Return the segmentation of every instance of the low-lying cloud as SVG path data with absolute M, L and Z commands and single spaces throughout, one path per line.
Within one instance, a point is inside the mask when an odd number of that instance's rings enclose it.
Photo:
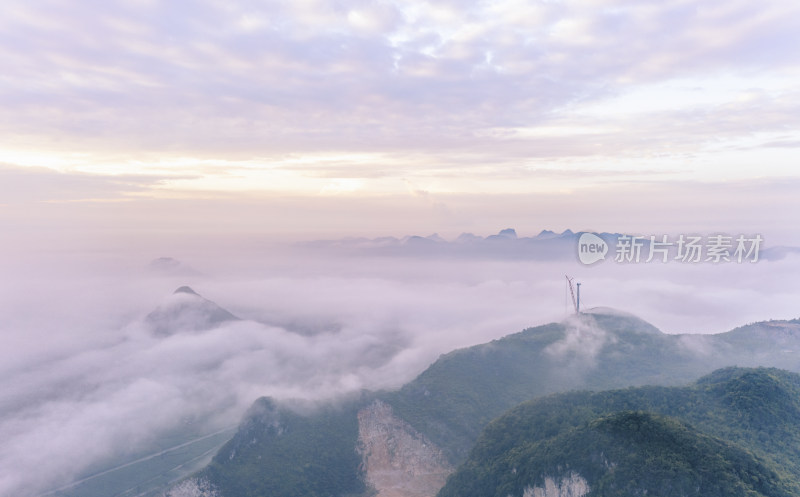
M 90 470 L 143 453 L 166 435 L 187 428 L 203 434 L 235 425 L 245 409 L 259 396 L 324 400 L 365 389 L 395 388 L 412 379 L 440 354 L 565 317 L 572 310 L 563 286 L 566 271 L 581 281 L 585 308 L 602 305 L 631 311 L 668 332 L 717 332 L 760 319 L 796 317 L 797 291 L 782 282 L 800 261 L 791 255 L 779 261 L 746 265 L 621 265 L 608 262 L 589 268 L 569 260 L 547 262 L 494 259 L 485 255 L 455 259 L 417 255 L 372 256 L 342 252 L 333 255 L 307 247 L 266 254 L 212 254 L 196 251 L 160 272 L 138 254 L 112 262 L 101 254 L 60 256 L 13 269 L 9 262 L 2 286 L 0 370 L 0 495 L 31 496 L 65 484 Z M 176 299 L 172 292 L 185 283 L 240 319 L 223 320 L 213 326 L 194 326 L 184 321 L 172 333 L 156 333 L 146 317 L 156 307 L 167 309 Z M 578 329 L 551 352 L 591 357 L 604 338 L 591 330 Z M 177 297 L 182 303 L 194 297 L 185 293 Z M 176 264 L 191 270 L 174 272 Z

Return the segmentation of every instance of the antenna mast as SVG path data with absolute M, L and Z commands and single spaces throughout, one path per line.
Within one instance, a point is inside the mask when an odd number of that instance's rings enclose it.
M 576 314 L 580 314 L 580 287 L 581 283 L 577 283 L 578 290 L 577 295 L 577 300 L 574 288 L 573 283 L 574 278 L 570 278 L 569 276 L 565 275 L 566 280 L 568 285 L 571 296 L 574 309 Z

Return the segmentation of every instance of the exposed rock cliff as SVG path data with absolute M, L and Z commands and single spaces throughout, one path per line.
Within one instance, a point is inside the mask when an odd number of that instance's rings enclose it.
M 376 401 L 358 412 L 359 432 L 359 452 L 362 456 L 367 483 L 378 492 L 376 497 L 433 497 L 443 485 L 454 469 L 447 461 L 441 449 L 407 423 L 395 416 L 390 406 L 380 401 Z
M 190 478 L 175 485 L 165 492 L 162 497 L 222 497 L 213 486 L 205 478 Z
M 590 490 L 588 483 L 585 479 L 578 474 L 573 472 L 557 481 L 551 477 L 546 477 L 542 487 L 526 487 L 522 497 L 582 497 L 587 494 Z

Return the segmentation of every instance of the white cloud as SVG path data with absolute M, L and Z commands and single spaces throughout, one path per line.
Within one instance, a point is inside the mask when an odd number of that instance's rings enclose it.
M 456 259 L 337 255 L 294 247 L 290 252 L 247 244 L 246 237 L 229 239 L 232 245 L 217 246 L 192 238 L 177 246 L 197 273 L 156 275 L 137 269 L 141 248 L 124 252 L 62 253 L 47 257 L 3 258 L 5 278 L 0 285 L 0 346 L 0 439 L 0 493 L 26 496 L 53 485 L 64 484 L 93 464 L 142 449 L 191 418 L 208 431 L 235 424 L 244 409 L 259 395 L 321 399 L 360 389 L 393 388 L 411 379 L 442 353 L 562 318 L 566 313 L 562 275 L 567 272 L 583 282 L 582 298 L 586 307 L 609 306 L 633 312 L 670 332 L 722 331 L 757 319 L 792 318 L 797 295 L 784 275 L 796 271 L 797 259 L 746 265 L 602 265 L 588 269 L 573 262 L 555 263 L 479 258 Z M 157 338 L 138 321 L 179 285 L 187 284 L 246 320 L 199 332 L 183 332 Z
M 174 3 L 140 7 L 114 2 L 90 3 L 79 9 L 49 8 L 45 2 L 17 4 L 2 22 L 11 39 L 0 56 L 5 67 L 4 135 L 31 138 L 37 149 L 56 155 L 71 150 L 140 152 L 146 148 L 165 156 L 194 153 L 199 159 L 234 154 L 249 156 L 303 150 L 362 152 L 368 150 L 428 149 L 434 146 L 466 146 L 470 136 L 493 128 L 550 126 L 552 118 L 568 117 L 565 128 L 586 126 L 573 117 L 610 97 L 634 106 L 637 93 L 650 101 L 673 102 L 683 111 L 701 108 L 716 113 L 707 103 L 669 93 L 669 81 L 693 80 L 707 88 L 714 101 L 720 101 L 718 87 L 731 78 L 756 81 L 766 74 L 790 77 L 796 66 L 783 47 L 794 45 L 792 6 L 784 2 L 750 3 L 711 2 L 700 7 L 682 2 L 662 2 L 656 5 L 552 3 L 520 8 L 517 1 L 486 4 L 350 2 L 335 7 L 323 2 L 270 3 L 259 10 L 234 4 L 198 3 L 187 13 Z M 657 137 L 677 116 L 648 117 L 647 137 Z M 624 124 L 627 131 L 636 131 L 645 116 Z M 674 136 L 678 142 L 696 143 L 689 132 Z M 625 140 L 624 133 L 618 139 L 630 147 L 642 147 L 642 140 Z M 480 146 L 485 152 L 498 146 L 489 139 Z M 559 152 L 569 154 L 570 146 L 559 146 Z M 565 106 L 577 111 L 562 117 Z

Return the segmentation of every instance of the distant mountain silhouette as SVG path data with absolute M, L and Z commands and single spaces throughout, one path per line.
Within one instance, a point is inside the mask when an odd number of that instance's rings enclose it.
M 188 286 L 180 286 L 159 306 L 145 317 L 145 323 L 150 326 L 156 335 L 165 336 L 181 332 L 196 332 L 214 328 L 225 322 L 240 320 L 239 318 L 215 303 L 203 297 Z

